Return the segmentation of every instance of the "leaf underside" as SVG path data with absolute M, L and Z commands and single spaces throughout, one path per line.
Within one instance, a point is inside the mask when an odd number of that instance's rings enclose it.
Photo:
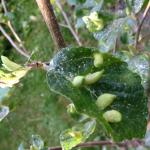
M 81 47 L 79 48 L 64 48 L 51 60 L 49 68 L 47 75 L 48 83 L 51 90 L 56 93 L 60 94 L 64 96 L 75 104 L 77 110 L 82 113 L 88 114 L 88 115 L 97 119 L 97 121 L 106 133 L 109 136 L 118 141 L 126 139 L 138 138 L 142 138 L 145 134 L 146 129 L 147 105 L 147 98 L 144 93 L 144 90 L 141 84 L 141 78 L 137 74 L 132 72 L 127 68 L 127 64 L 109 54 L 102 54 L 104 59 L 103 65 L 99 68 L 95 68 L 93 64 L 93 52 L 98 51 L 93 48 L 87 48 Z M 91 85 L 85 86 L 78 88 L 73 87 L 71 82 L 75 76 L 80 75 L 85 75 L 91 73 L 103 69 L 104 69 L 104 74 L 102 78 L 97 82 Z M 114 94 L 118 97 L 112 104 L 103 111 L 99 110 L 95 103 L 97 97 L 103 93 L 109 93 Z M 110 123 L 106 122 L 102 116 L 105 111 L 113 109 L 119 111 L 122 115 L 122 121 L 118 123 Z

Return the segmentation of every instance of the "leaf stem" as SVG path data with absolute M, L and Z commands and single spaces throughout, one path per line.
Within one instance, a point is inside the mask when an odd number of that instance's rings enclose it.
M 62 34 L 61 34 L 59 26 L 53 10 L 53 8 L 50 0 L 36 0 L 36 1 L 41 12 L 44 19 L 51 34 L 53 40 L 58 50 L 59 49 L 66 47 Z

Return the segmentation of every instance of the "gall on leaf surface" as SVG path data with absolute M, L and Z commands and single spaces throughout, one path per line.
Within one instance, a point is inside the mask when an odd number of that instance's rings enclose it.
M 101 126 L 102 130 L 110 137 L 110 135 L 113 139 L 118 141 L 126 139 L 139 138 L 143 138 L 145 134 L 147 121 L 146 122 L 147 114 L 147 98 L 144 93 L 144 89 L 141 83 L 141 79 L 139 75 L 129 70 L 127 64 L 119 59 L 111 55 L 106 53 L 102 54 L 104 61 L 100 68 L 94 67 L 94 62 L 93 53 L 98 51 L 97 49 L 80 47 L 78 48 L 65 48 L 55 55 L 53 59 L 51 60 L 49 68 L 47 72 L 47 77 L 50 90 L 56 93 L 64 96 L 73 102 L 78 112 L 86 114 L 93 118 L 96 118 L 97 123 Z M 83 86 L 78 88 L 73 86 L 71 82 L 75 76 L 82 75 L 84 76 L 91 73 L 104 69 L 104 74 L 96 83 L 88 85 Z M 97 107 L 96 103 L 97 97 L 104 93 L 108 93 L 116 95 L 115 101 L 109 106 L 103 110 L 101 110 Z M 109 110 L 116 110 L 120 112 L 122 116 L 122 120 L 117 123 L 109 123 L 103 118 L 103 114 Z

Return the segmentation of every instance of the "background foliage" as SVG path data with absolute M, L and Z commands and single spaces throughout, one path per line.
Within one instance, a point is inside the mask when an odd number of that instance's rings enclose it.
M 66 114 L 65 107 L 66 105 L 63 99 L 57 96 L 52 94 L 49 90 L 47 84 L 45 72 L 41 70 L 41 71 L 34 70 L 28 74 L 26 78 L 22 79 L 22 80 L 15 88 L 11 89 L 9 93 L 3 102 L 3 104 L 9 105 L 11 112 L 8 116 L 4 121 L 0 123 L 0 149 L 16 149 L 22 141 L 26 142 L 29 144 L 32 134 L 38 134 L 42 136 L 48 145 L 54 146 L 55 145 L 59 145 L 59 135 L 61 131 L 65 129 L 70 125 L 72 121 Z M 26 46 L 29 50 L 34 52 L 32 59 L 37 60 L 45 61 L 50 59 L 54 47 L 52 40 L 46 27 L 41 17 L 35 1 L 18 0 L 12 1 L 7 2 L 9 10 L 11 10 L 13 17 L 12 21 L 17 31 L 23 40 Z M 0 38 L 3 40 L 0 40 L 0 53 L 7 56 L 16 62 L 20 63 L 24 63 L 26 61 L 23 56 L 19 56 L 7 41 L 0 32 Z M 71 36 L 68 30 L 63 30 L 65 37 L 67 38 Z M 32 21 L 31 17 L 34 17 L 36 21 Z M 72 40 L 68 41 L 71 43 Z

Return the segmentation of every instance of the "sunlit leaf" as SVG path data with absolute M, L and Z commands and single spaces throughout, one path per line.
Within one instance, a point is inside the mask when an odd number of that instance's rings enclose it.
M 9 72 L 5 72 L 1 70 L 0 71 L 0 87 L 2 88 L 11 87 L 15 84 L 18 83 L 21 78 L 24 77 L 29 70 L 29 68 L 20 68 L 20 69 L 15 71 Z
M 56 0 L 51 0 L 51 4 L 54 5 L 55 1 Z
M 1 121 L 8 115 L 9 111 L 9 107 L 1 105 L 0 106 L 0 121 Z
M 81 123 L 75 126 L 70 129 L 68 129 L 61 133 L 60 138 L 61 145 L 63 149 L 64 150 L 69 150 L 71 149 L 80 143 L 85 142 L 85 141 L 94 131 L 96 126 L 96 122 L 93 118 L 93 120 L 81 124 Z
M 25 76 L 30 69 L 29 67 L 24 67 L 11 61 L 6 57 L 5 56 L 1 56 L 1 59 L 4 67 L 3 71 L 1 68 L 0 73 L 0 87 L 2 88 L 11 87 L 15 84 L 18 83 L 21 78 Z
M 89 16 L 85 16 L 82 18 L 84 22 L 86 25 L 86 26 L 90 32 L 95 32 L 101 30 L 104 26 L 103 20 L 100 18 L 99 17 L 97 12 L 92 12 Z
M 102 54 L 104 62 L 100 68 L 94 67 L 94 62 L 93 53 L 97 51 L 97 49 L 94 49 L 81 47 L 79 48 L 66 48 L 61 50 L 52 60 L 50 64 L 47 76 L 48 81 L 50 89 L 54 92 L 60 94 L 64 96 L 73 102 L 78 112 L 81 113 L 86 114 L 91 117 L 96 119 L 99 125 L 104 132 L 109 136 L 111 135 L 115 140 L 120 140 L 136 138 L 141 138 L 145 135 L 147 120 L 146 122 L 147 112 L 147 97 L 145 97 L 144 89 L 141 83 L 141 79 L 139 75 L 133 72 L 128 69 L 128 65 L 120 60 L 109 54 Z M 96 83 L 86 86 L 84 85 L 78 88 L 72 85 L 72 81 L 76 76 L 81 75 L 87 75 L 88 73 L 92 73 L 104 69 L 104 73 L 101 79 L 99 79 Z M 104 93 L 108 93 L 116 95 L 116 99 L 112 104 L 103 110 L 99 109 L 96 104 L 97 97 Z M 119 111 L 122 115 L 122 120 L 118 123 L 109 123 L 105 121 L 103 117 L 103 113 L 108 110 L 112 110 L 113 109 Z
M 6 57 L 5 56 L 1 56 L 1 60 L 3 64 L 2 64 L 5 68 L 6 69 L 9 71 L 14 71 L 22 67 L 21 65 L 17 64 L 10 60 Z

